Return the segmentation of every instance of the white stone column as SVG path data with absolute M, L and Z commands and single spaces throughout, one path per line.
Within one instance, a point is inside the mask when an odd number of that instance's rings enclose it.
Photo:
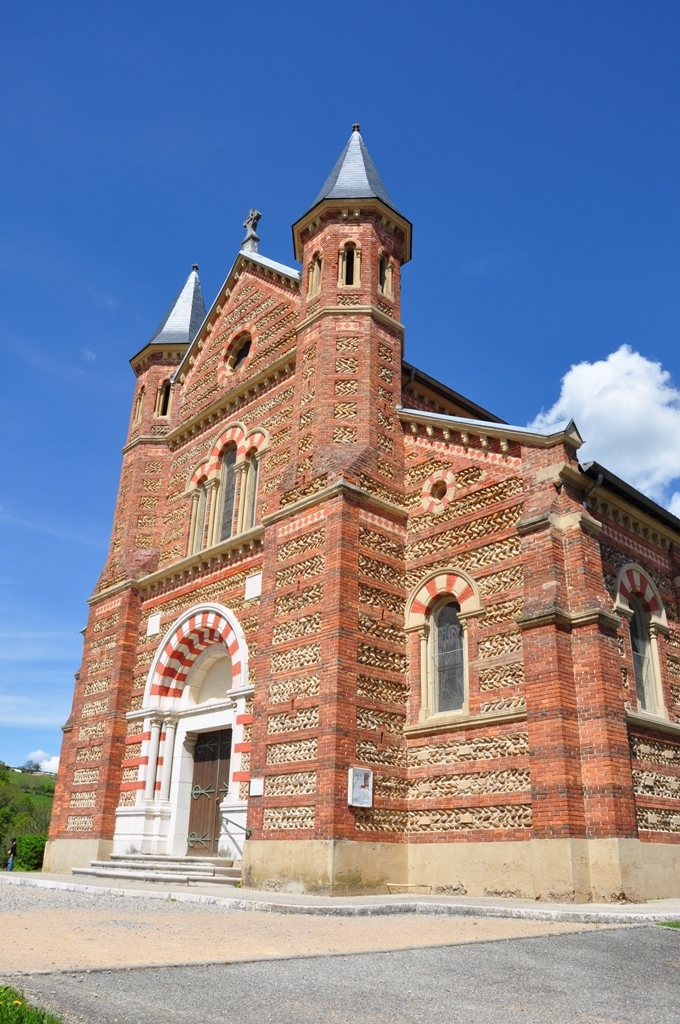
M 243 532 L 243 524 L 244 520 L 247 489 L 246 485 L 248 470 L 248 464 L 246 460 L 234 466 L 235 480 L 235 502 L 237 502 L 237 518 L 236 533 L 237 535 Z
M 154 716 L 151 720 L 151 737 L 149 743 L 149 749 L 145 787 L 145 801 L 153 801 L 155 797 L 155 788 L 162 718 L 158 716 Z
M 211 547 L 216 541 L 214 535 L 218 527 L 216 520 L 218 501 L 218 490 L 219 480 L 215 479 L 208 482 L 207 487 L 207 496 L 210 503 L 208 514 L 207 547 Z
M 658 627 L 655 623 L 651 623 L 649 629 L 650 651 L 654 689 L 655 705 L 654 713 L 661 717 L 668 718 L 668 712 L 665 705 L 662 681 L 662 676 L 658 642 Z
M 430 693 L 428 663 L 428 647 L 429 625 L 424 625 L 418 630 L 420 649 L 420 673 L 421 695 L 421 706 L 419 716 L 421 721 L 429 717 L 430 711 Z
M 166 718 L 164 723 L 165 731 L 165 739 L 163 749 L 163 761 L 161 782 L 160 797 L 161 802 L 168 801 L 170 790 L 175 737 L 177 725 L 177 719 L 175 716 Z
M 193 554 L 195 549 L 197 524 L 197 514 L 199 498 L 199 491 L 197 488 L 192 494 L 191 519 L 189 540 L 188 549 L 188 554 Z

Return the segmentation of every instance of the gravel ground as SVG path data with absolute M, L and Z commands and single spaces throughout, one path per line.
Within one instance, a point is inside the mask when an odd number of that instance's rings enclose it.
M 416 950 L 214 966 L 34 976 L 24 981 L 27 995 L 76 1024 L 291 1024 L 481 1024 L 678 1024 L 680 932 L 652 925 L 580 933 Z
M 7 885 L 0 885 L 0 973 L 184 963 L 422 946 L 561 933 L 598 926 L 496 918 L 395 916 L 350 918 L 327 916 L 304 916 L 225 909 L 221 907 L 157 899 Z

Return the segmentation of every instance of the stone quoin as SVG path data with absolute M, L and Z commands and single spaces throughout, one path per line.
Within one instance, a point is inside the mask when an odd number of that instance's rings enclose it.
M 242 249 L 207 313 L 195 266 L 154 336 L 131 360 L 136 381 L 108 557 L 92 598 L 71 715 L 66 723 L 45 868 L 59 872 L 116 854 L 228 857 L 240 863 L 244 886 L 311 892 L 385 892 L 388 885 L 426 886 L 434 893 L 495 894 L 578 901 L 680 896 L 680 521 L 604 468 L 577 460 L 582 439 L 574 422 L 548 435 L 510 425 L 404 360 L 400 268 L 411 258 L 411 223 L 395 208 L 356 127 L 314 204 L 292 227 L 299 271 L 260 254 L 257 209 L 250 210 Z

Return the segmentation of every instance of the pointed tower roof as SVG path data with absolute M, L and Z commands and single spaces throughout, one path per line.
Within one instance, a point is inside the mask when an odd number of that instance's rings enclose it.
M 350 138 L 314 203 L 314 206 L 326 199 L 345 199 L 378 198 L 392 209 L 396 210 L 365 145 L 360 133 L 360 125 L 354 124 Z
M 194 338 L 205 318 L 206 311 L 198 274 L 198 267 L 195 263 L 185 283 L 158 326 L 148 344 L 189 344 Z
M 295 257 L 301 261 L 304 247 L 303 236 L 307 230 L 317 230 L 314 226 L 327 209 L 342 211 L 351 201 L 354 207 L 382 207 L 382 214 L 391 228 L 403 232 L 404 248 L 403 263 L 411 258 L 412 225 L 397 209 L 392 201 L 363 141 L 358 124 L 353 124 L 350 138 L 313 204 L 292 226 Z

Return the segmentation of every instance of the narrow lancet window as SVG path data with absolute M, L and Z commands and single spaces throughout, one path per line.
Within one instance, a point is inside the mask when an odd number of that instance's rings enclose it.
M 159 416 L 164 417 L 168 415 L 170 403 L 171 391 L 171 384 L 167 381 L 163 386 L 161 391 L 159 405 Z
M 134 409 L 133 418 L 133 426 L 139 423 L 142 417 L 143 406 L 145 390 L 144 386 L 142 386 L 137 396 Z
M 345 285 L 354 285 L 355 267 L 355 251 L 354 247 L 348 245 L 345 251 Z
M 385 291 L 386 276 L 387 270 L 387 257 L 384 255 L 382 255 L 379 260 L 379 288 L 381 292 Z
M 317 295 L 321 289 L 322 265 L 322 260 L 321 256 L 318 252 L 312 259 L 309 270 L 308 295 L 311 297 Z

